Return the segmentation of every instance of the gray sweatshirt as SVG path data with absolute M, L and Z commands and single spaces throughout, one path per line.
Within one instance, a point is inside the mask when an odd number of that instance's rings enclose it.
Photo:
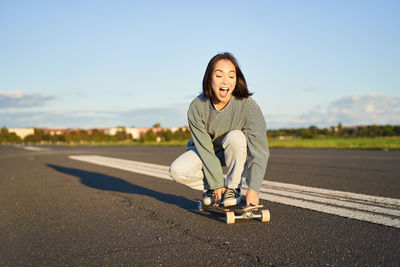
M 250 97 L 241 99 L 232 95 L 230 100 L 223 110 L 216 110 L 210 100 L 201 94 L 193 100 L 189 107 L 188 114 L 188 121 L 193 139 L 188 142 L 193 142 L 198 151 L 203 164 L 204 174 L 210 189 L 216 189 L 224 186 L 222 167 L 216 153 L 222 150 L 222 141 L 226 134 L 233 130 L 241 130 L 246 137 L 248 158 L 247 181 L 249 188 L 259 193 L 266 170 L 269 154 L 268 143 L 266 133 L 266 123 L 260 108 L 254 100 Z

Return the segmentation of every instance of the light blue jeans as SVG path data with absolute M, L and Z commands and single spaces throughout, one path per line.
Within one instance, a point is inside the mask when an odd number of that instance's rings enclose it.
M 247 145 L 245 136 L 241 130 L 233 130 L 226 135 L 222 142 L 222 151 L 216 153 L 216 155 L 219 159 L 221 163 L 221 166 L 227 166 L 227 172 L 225 184 L 227 188 L 231 188 L 235 189 L 241 187 L 242 181 L 242 177 L 246 168 L 247 152 Z M 171 165 L 169 170 L 171 178 L 177 182 L 188 186 L 196 190 L 208 190 L 208 185 L 203 172 L 203 165 L 195 146 L 190 146 L 188 150 L 177 158 Z

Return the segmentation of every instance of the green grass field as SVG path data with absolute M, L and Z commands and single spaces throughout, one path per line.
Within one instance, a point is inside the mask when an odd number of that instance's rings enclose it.
M 400 137 L 386 138 L 380 137 L 378 138 L 331 138 L 309 139 L 278 140 L 270 139 L 269 144 L 271 148 L 301 148 L 320 149 L 324 149 L 328 148 L 333 149 L 358 149 L 381 150 L 400 150 Z
M 188 140 L 184 140 L 186 141 L 182 141 L 154 142 L 137 142 L 131 141 L 111 142 L 93 142 L 89 141 L 81 142 L 76 142 L 66 143 L 66 145 L 73 146 L 89 146 L 93 145 L 100 146 L 177 146 L 181 147 L 182 146 L 186 146 Z M 60 143 L 61 146 L 65 143 Z
M 308 139 L 301 139 L 283 140 L 269 139 L 269 144 L 270 148 L 295 148 L 318 149 L 357 149 L 380 150 L 400 150 L 400 137 L 396 137 L 388 138 L 378 137 L 380 138 L 330 138 Z M 186 146 L 187 141 L 177 141 L 173 142 L 164 142 L 156 143 L 158 142 L 144 143 L 135 143 L 134 145 L 168 146 Z
M 400 150 L 400 137 L 393 137 L 387 138 L 380 137 L 376 138 L 326 138 L 304 139 L 281 140 L 273 139 L 269 139 L 269 144 L 270 148 L 294 148 L 317 149 L 357 149 L 380 150 Z M 88 145 L 121 146 L 179 146 L 184 147 L 188 141 L 153 142 L 143 142 L 145 143 L 125 141 L 123 142 L 89 142 L 71 143 L 67 145 Z

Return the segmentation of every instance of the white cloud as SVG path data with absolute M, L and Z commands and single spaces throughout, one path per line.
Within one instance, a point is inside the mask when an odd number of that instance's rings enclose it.
M 266 114 L 266 118 L 269 129 L 292 128 L 308 127 L 314 125 L 321 127 L 328 127 L 341 123 L 344 125 L 370 125 L 375 124 L 382 125 L 387 124 L 400 125 L 400 97 L 395 97 L 376 94 L 367 94 L 365 95 L 356 95 L 344 97 L 330 102 L 327 107 L 315 106 L 297 116 L 292 114 Z
M 298 118 L 301 123 L 310 125 L 313 124 L 321 126 L 329 126 L 338 124 L 340 122 L 344 125 L 380 124 L 400 124 L 400 97 L 394 97 L 377 94 L 369 94 L 365 95 L 355 95 L 341 98 L 330 103 L 325 111 L 321 110 L 311 110 L 301 114 Z
M 344 124 L 400 124 L 400 97 L 394 97 L 375 94 L 369 94 L 367 95 L 358 95 L 351 97 L 345 97 L 332 102 L 327 109 L 327 113 L 331 119 L 335 120 Z
M 47 96 L 43 96 L 40 94 L 33 94 L 25 93 L 19 90 L 14 90 L 16 91 L 0 91 L 0 108 L 20 108 L 35 107 L 42 106 L 45 102 L 53 99 L 54 97 Z

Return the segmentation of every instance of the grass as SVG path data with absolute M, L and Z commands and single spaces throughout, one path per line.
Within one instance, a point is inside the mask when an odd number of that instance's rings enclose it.
M 375 138 L 326 138 L 304 139 L 278 140 L 269 138 L 269 148 L 294 148 L 317 149 L 349 149 L 384 150 L 400 150 L 400 137 L 379 137 Z M 187 145 L 187 140 L 185 141 L 152 142 L 143 142 L 145 143 L 131 141 L 113 142 L 90 142 L 68 143 L 58 143 L 58 145 L 67 145 L 74 146 L 81 145 L 111 146 L 176 146 L 183 147 Z
M 178 146 L 183 147 L 181 146 L 186 146 L 188 140 L 184 140 L 186 141 L 171 141 L 155 142 L 157 141 L 151 142 L 142 142 L 130 141 L 126 141 L 114 142 L 116 141 L 110 142 L 89 142 L 91 141 L 83 142 L 59 143 L 62 145 L 77 146 L 83 146 L 87 145 L 89 146 L 93 145 L 98 146 L 166 146 L 164 147 L 173 146 Z
M 329 138 L 307 139 L 278 140 L 272 139 L 269 140 L 269 146 L 272 148 L 299 148 L 320 149 L 324 149 L 328 148 L 333 149 L 358 149 L 381 150 L 400 150 L 400 137 L 392 137 L 390 138 L 378 137 L 376 138 Z

